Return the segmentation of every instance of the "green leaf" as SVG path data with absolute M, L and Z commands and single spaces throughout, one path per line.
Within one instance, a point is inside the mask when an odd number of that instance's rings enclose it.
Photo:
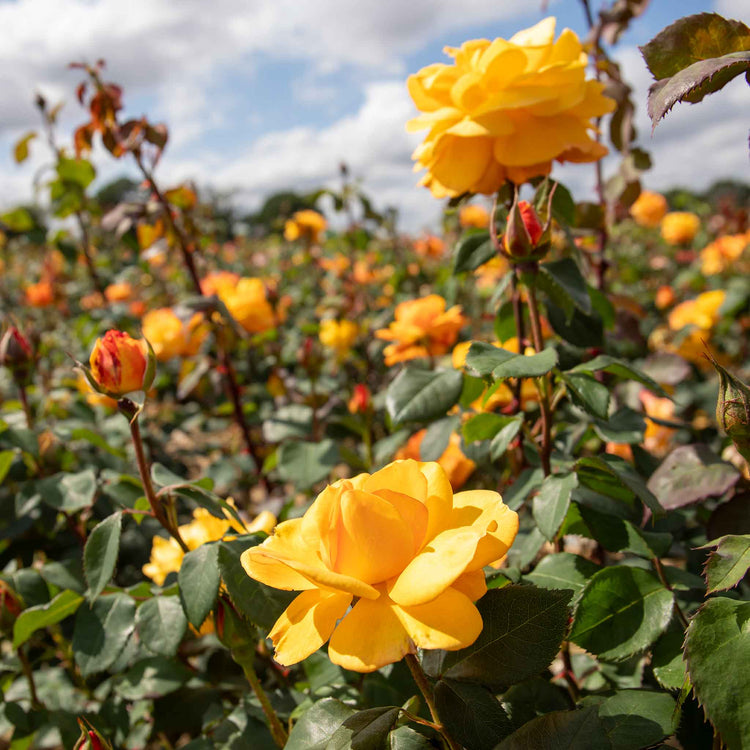
M 434 750 L 434 744 L 425 736 L 407 726 L 401 726 L 388 734 L 387 746 L 388 750 Z
M 178 661 L 160 656 L 156 656 L 138 661 L 123 676 L 121 681 L 116 686 L 117 693 L 127 701 L 136 701 L 151 698 L 158 698 L 173 692 L 183 686 L 191 678 L 191 671 Z
M 17 648 L 27 641 L 36 630 L 58 623 L 70 615 L 74 614 L 84 599 L 79 593 L 69 590 L 58 593 L 49 603 L 25 609 L 17 618 L 13 627 L 13 648 Z
M 269 631 L 278 618 L 299 592 L 275 589 L 258 582 L 248 576 L 241 564 L 240 557 L 245 550 L 264 541 L 258 536 L 246 536 L 233 540 L 219 543 L 219 555 L 218 559 L 221 575 L 231 599 L 238 611 L 251 622 Z
M 572 226 L 575 222 L 576 209 L 574 201 L 570 192 L 563 184 L 545 179 L 541 182 L 534 195 L 533 204 L 542 210 L 546 210 L 549 194 L 553 187 L 555 191 L 552 200 L 552 215 L 557 222 L 564 225 Z
M 383 747 L 387 736 L 398 718 L 401 710 L 396 707 L 378 707 L 359 711 L 344 720 L 341 725 L 334 733 L 326 746 L 326 750 L 346 750 L 355 748 L 359 750 L 378 750 Z
M 6 226 L 10 231 L 18 233 L 26 232 L 33 229 L 35 225 L 34 219 L 27 209 L 19 207 L 10 211 L 0 215 L 0 223 Z
M 645 747 L 651 747 L 666 737 L 673 734 L 679 723 L 679 714 L 676 710 L 676 701 L 668 693 L 637 689 L 618 691 L 598 706 L 599 718 L 611 743 L 612 750 L 640 750 Z
M 185 614 L 178 598 L 174 596 L 162 596 L 154 597 L 144 602 L 138 608 L 135 620 L 136 629 L 144 645 L 155 654 L 170 657 L 175 655 L 187 628 L 187 620 Z
M 608 355 L 601 354 L 590 360 L 574 367 L 569 372 L 590 372 L 604 371 L 620 379 L 631 380 L 641 383 L 654 393 L 662 397 L 669 397 L 661 386 L 648 375 L 627 363 Z
M 536 282 L 555 304 L 564 311 L 568 320 L 572 318 L 573 311 L 575 307 L 585 314 L 592 314 L 592 305 L 587 286 L 578 266 L 571 257 L 556 260 L 539 265 L 539 273 L 536 278 Z
M 44 501 L 49 506 L 66 513 L 75 513 L 92 505 L 95 498 L 97 486 L 96 475 L 94 469 L 88 469 L 74 474 L 65 473 L 57 474 L 39 482 L 38 487 Z
M 539 529 L 550 542 L 555 538 L 566 515 L 570 502 L 572 490 L 579 484 L 577 474 L 569 472 L 547 476 L 544 480 L 539 492 L 533 499 L 532 510 L 534 519 Z
M 30 131 L 25 134 L 15 143 L 13 151 L 14 159 L 17 164 L 23 163 L 29 157 L 29 143 L 38 136 L 35 131 Z
M 679 690 L 685 685 L 686 677 L 686 665 L 683 658 L 683 645 L 685 634 L 678 622 L 673 621 L 669 628 L 653 645 L 651 663 L 654 675 L 661 686 L 669 690 Z
M 111 579 L 114 573 L 119 551 L 122 519 L 122 512 L 116 512 L 97 525 L 90 534 L 84 549 L 84 572 L 89 588 L 88 595 L 89 601 L 94 601 Z
M 554 711 L 538 717 L 525 724 L 497 746 L 496 750 L 571 750 L 575 748 L 610 748 L 609 739 L 598 717 L 596 706 L 589 706 L 575 711 Z
M 705 569 L 706 580 L 708 585 L 707 593 L 712 593 L 734 587 L 745 577 L 750 566 L 750 535 L 726 535 L 703 546 L 698 549 L 716 548 L 710 555 L 707 561 Z
M 487 231 L 483 230 L 467 231 L 456 244 L 455 258 L 453 272 L 455 274 L 474 270 L 496 256 L 496 251 Z
M 219 547 L 216 543 L 206 543 L 185 554 L 178 573 L 179 595 L 187 619 L 193 627 L 200 628 L 208 615 L 215 605 L 219 590 L 220 582 L 220 573 L 218 561 Z
M 72 644 L 75 661 L 84 677 L 103 671 L 110 667 L 116 660 L 134 629 L 135 603 L 131 597 L 121 592 L 96 599 L 91 606 L 85 605 L 78 609 L 74 628 Z
M 706 445 L 694 444 L 681 446 L 672 451 L 651 476 L 648 482 L 648 488 L 656 497 L 660 505 L 667 510 L 678 508 L 712 497 L 719 497 L 725 493 L 739 481 L 740 473 L 735 467 L 719 458 Z
M 523 577 L 540 588 L 574 591 L 576 598 L 582 592 L 587 582 L 601 568 L 597 564 L 579 555 L 563 552 L 545 556 L 530 573 Z
M 1 452 L 0 453 L 0 485 L 3 482 L 14 460 L 16 454 L 14 450 L 6 450 Z
M 462 429 L 463 436 L 466 443 L 491 439 L 495 437 L 498 432 L 511 423 L 517 420 L 517 418 L 493 413 L 481 413 L 470 418 L 464 425 Z
M 428 673 L 434 676 L 474 682 L 491 686 L 507 686 L 520 682 L 541 672 L 554 658 L 567 629 L 569 612 L 567 604 L 570 593 L 536 588 L 532 586 L 509 585 L 489 591 L 477 604 L 485 626 L 475 643 L 464 649 L 452 652 L 437 651 L 425 652 L 424 661 Z
M 298 486 L 306 489 L 328 477 L 332 469 L 339 461 L 339 455 L 336 443 L 330 439 L 325 439 L 317 443 L 295 441 L 282 444 L 278 450 L 278 463 L 277 470 L 282 480 L 293 482 Z
M 617 457 L 608 455 L 604 457 L 586 457 L 579 459 L 575 466 L 581 483 L 597 491 L 604 491 L 600 480 L 603 476 L 606 485 L 608 480 L 614 479 L 618 485 L 628 490 L 637 497 L 656 515 L 663 515 L 664 511 L 657 499 L 648 488 L 643 480 L 627 462 Z
M 730 53 L 717 58 L 697 62 L 668 79 L 660 80 L 651 85 L 648 96 L 647 109 L 654 128 L 676 103 L 685 101 L 696 103 L 702 100 L 706 95 L 717 92 L 738 75 L 750 73 L 750 50 Z
M 483 342 L 472 342 L 467 355 L 466 362 L 466 366 L 474 371 L 481 377 L 485 377 L 490 376 L 493 370 L 499 365 L 517 355 L 499 347 Z
M 356 713 L 353 709 L 334 698 L 324 698 L 314 704 L 298 719 L 291 731 L 284 750 L 326 750 L 329 741 L 344 721 Z
M 62 156 L 57 163 L 57 172 L 60 178 L 67 182 L 71 182 L 84 189 L 94 180 L 96 173 L 92 163 L 85 159 L 69 159 Z
M 508 449 L 511 443 L 519 433 L 523 425 L 524 420 L 522 415 L 518 415 L 510 420 L 493 438 L 490 444 L 490 459 L 494 461 L 498 460 Z
M 599 382 L 589 373 L 563 373 L 562 378 L 566 386 L 568 393 L 575 404 L 590 414 L 600 419 L 606 420 L 608 415 L 610 396 L 610 391 L 607 386 Z
M 548 348 L 534 355 L 513 354 L 513 358 L 499 364 L 492 372 L 492 377 L 497 380 L 507 378 L 520 378 L 539 377 L 549 372 L 557 365 L 558 359 L 557 351 L 553 348 Z
M 489 690 L 483 686 L 469 683 L 463 683 L 448 679 L 442 679 L 435 685 L 434 698 L 438 713 L 449 734 L 464 747 L 480 750 L 491 750 L 512 731 L 510 722 L 502 706 Z
M 601 419 L 597 419 L 594 424 L 594 429 L 602 440 L 618 443 L 641 443 L 646 429 L 646 423 L 642 414 L 627 407 L 623 407 L 613 414 L 605 421 Z
M 386 408 L 391 419 L 395 425 L 411 421 L 424 422 L 444 415 L 459 399 L 463 384 L 463 374 L 457 370 L 446 370 L 434 372 L 426 370 L 407 367 L 400 373 L 389 387 L 386 396 Z
M 750 30 L 743 22 L 727 19 L 716 13 L 699 13 L 679 19 L 659 32 L 650 42 L 640 48 L 649 69 L 656 80 L 668 78 L 697 62 L 722 56 L 728 53 L 750 49 Z
M 570 640 L 590 652 L 606 660 L 620 660 L 647 649 L 667 627 L 673 612 L 673 594 L 662 585 L 657 578 L 645 570 L 623 566 L 606 568 L 596 573 L 586 585 L 581 596 L 570 636 Z
M 550 300 L 546 303 L 547 317 L 553 330 L 566 341 L 578 347 L 599 347 L 603 345 L 604 337 L 604 325 L 603 321 L 596 308 L 589 316 L 577 308 L 574 308 L 572 316 L 568 317 L 563 309 L 559 307 Z
M 691 620 L 686 634 L 685 651 L 689 674 L 696 696 L 708 718 L 721 735 L 723 742 L 730 748 L 747 748 L 750 735 L 750 671 L 746 667 L 750 662 L 750 602 L 733 600 L 726 597 L 720 596 L 709 599 Z
M 436 421 L 429 425 L 420 446 L 420 459 L 423 461 L 437 461 L 447 448 L 450 442 L 451 435 L 460 427 L 461 423 L 460 417 L 456 415 L 452 415 Z

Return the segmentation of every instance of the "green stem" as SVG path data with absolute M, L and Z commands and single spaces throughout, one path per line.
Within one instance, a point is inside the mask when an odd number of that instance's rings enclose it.
M 33 672 L 27 657 L 21 646 L 16 651 L 24 674 L 28 684 L 32 708 L 36 709 L 45 708 L 38 697 L 34 680 Z
M 417 658 L 414 654 L 406 654 L 405 660 L 418 687 L 423 696 L 428 707 L 433 721 L 433 727 L 440 733 L 451 750 L 460 750 L 460 746 L 449 734 L 441 722 L 434 700 L 434 694 L 427 678 Z
M 154 490 L 151 480 L 149 467 L 144 451 L 142 438 L 138 422 L 137 414 L 130 422 L 131 434 L 138 468 L 145 494 L 154 516 L 178 543 L 184 552 L 188 552 L 189 548 L 182 538 L 177 525 L 170 520 Z
M 259 680 L 257 675 L 252 665 L 252 654 L 245 658 L 241 658 L 240 663 L 246 678 L 256 696 L 269 723 L 269 727 L 273 738 L 277 745 L 282 748 L 286 745 L 288 738 L 287 732 L 283 726 Z
M 34 425 L 34 420 L 33 413 L 30 406 L 25 385 L 21 381 L 18 384 L 19 395 L 25 415 L 28 430 L 32 430 Z

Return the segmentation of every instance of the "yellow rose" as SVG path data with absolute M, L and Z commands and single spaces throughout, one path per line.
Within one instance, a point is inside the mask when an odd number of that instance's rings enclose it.
M 460 330 L 466 322 L 466 318 L 462 315 L 460 305 L 445 310 L 446 302 L 442 297 L 433 294 L 423 298 L 400 303 L 395 310 L 395 319 L 387 329 L 380 329 L 374 333 L 377 338 L 394 342 L 385 348 L 384 353 L 386 366 L 420 357 L 432 356 L 445 354 L 455 343 Z
M 265 287 L 261 279 L 244 277 L 240 279 L 233 288 L 227 287 L 219 289 L 218 296 L 223 301 L 233 318 L 246 330 L 250 333 L 262 333 L 275 327 L 277 322 L 272 306 L 267 300 Z
M 489 221 L 490 217 L 487 209 L 480 205 L 476 204 L 471 204 L 462 207 L 459 213 L 459 222 L 461 227 L 468 228 L 488 229 L 489 225 Z
M 704 275 L 708 276 L 723 272 L 729 269 L 736 270 L 733 265 L 741 259 L 746 250 L 750 245 L 750 231 L 743 233 L 719 237 L 700 252 L 701 270 Z
M 327 229 L 327 223 L 325 219 L 321 214 L 314 210 L 306 209 L 294 213 L 293 217 L 285 223 L 284 234 L 285 239 L 289 241 L 294 241 L 301 238 L 311 243 L 318 243 L 321 234 Z
M 323 490 L 303 517 L 280 523 L 269 540 L 242 553 L 241 562 L 249 576 L 274 588 L 302 591 L 276 622 L 269 636 L 275 645 L 275 659 L 284 666 L 304 660 L 330 639 L 328 654 L 333 663 L 357 672 L 371 672 L 421 648 L 459 650 L 474 642 L 484 627 L 474 602 L 487 591 L 482 567 L 506 554 L 517 532 L 518 518 L 494 491 L 477 490 L 454 494 L 444 471 L 436 462 L 395 461 L 376 473 L 341 480 Z
M 121 282 L 108 285 L 104 291 L 104 296 L 109 303 L 128 301 L 133 295 L 133 290 L 131 286 L 128 282 Z
M 691 243 L 694 238 L 700 226 L 700 219 L 694 213 L 688 212 L 670 212 L 664 216 L 661 222 L 661 236 L 669 245 L 678 245 Z
M 460 436 L 456 433 L 452 433 L 447 447 L 437 461 L 446 473 L 454 491 L 460 490 L 476 468 L 476 464 L 464 454 L 460 447 Z M 426 428 L 412 435 L 404 446 L 397 451 L 395 458 L 399 460 L 408 459 L 420 460 L 422 442 L 427 432 Z
M 653 192 L 643 190 L 630 208 L 630 214 L 639 226 L 650 227 L 657 227 L 667 212 L 668 208 L 666 199 L 660 194 Z
M 208 328 L 201 313 L 197 313 L 192 316 L 190 321 L 186 324 L 169 308 L 161 308 L 147 312 L 142 321 L 143 335 L 151 345 L 158 360 L 165 361 L 175 357 L 186 356 L 191 356 L 196 353 L 208 332 Z
M 348 320 L 343 320 L 339 321 L 330 319 L 321 322 L 319 333 L 319 341 L 325 346 L 333 349 L 339 358 L 343 358 L 349 352 L 357 337 L 359 330 L 357 324 Z
M 691 325 L 708 332 L 719 321 L 719 311 L 724 302 L 726 296 L 724 290 L 714 290 L 701 294 L 693 300 L 688 300 L 675 307 L 671 312 L 668 318 L 669 328 L 674 331 L 678 331 L 687 326 Z
M 604 84 L 586 78 L 587 56 L 576 34 L 567 28 L 554 40 L 556 20 L 550 17 L 506 40 L 502 39 L 468 41 L 459 48 L 445 48 L 455 63 L 430 65 L 408 79 L 409 92 L 421 114 L 407 125 L 409 132 L 429 128 L 426 138 L 413 154 L 417 167 L 428 170 L 421 183 L 429 188 L 435 197 L 454 197 L 467 192 L 494 194 L 507 179 L 519 184 L 537 176 L 549 174 L 553 161 L 589 162 L 599 160 L 608 150 L 591 137 L 592 119 L 612 111 L 616 103 L 603 95 Z

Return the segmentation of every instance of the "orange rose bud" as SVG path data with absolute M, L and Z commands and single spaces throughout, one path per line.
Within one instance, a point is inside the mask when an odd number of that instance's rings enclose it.
M 0 632 L 11 632 L 16 619 L 22 610 L 22 606 L 16 594 L 5 581 L 0 580 Z
M 353 414 L 363 413 L 369 410 L 371 406 L 371 395 L 367 386 L 363 384 L 357 384 L 354 388 L 353 394 L 348 403 L 349 412 Z
M 89 379 L 93 388 L 114 398 L 118 398 L 133 391 L 147 390 L 153 381 L 155 373 L 155 358 L 146 341 L 133 339 L 126 333 L 115 330 L 108 330 L 104 336 L 96 341 L 90 359 L 91 370 Z
M 522 261 L 539 260 L 546 254 L 550 247 L 551 205 L 554 188 L 550 192 L 546 222 L 543 226 L 535 208 L 526 200 L 519 201 L 517 193 L 508 217 L 506 231 L 503 243 L 506 255 L 512 260 L 517 262 Z

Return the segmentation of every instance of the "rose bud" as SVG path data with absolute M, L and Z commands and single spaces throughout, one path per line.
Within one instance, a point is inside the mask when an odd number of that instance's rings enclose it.
M 5 632 L 11 632 L 16 619 L 22 610 L 22 606 L 16 594 L 6 581 L 0 579 L 0 631 Z
M 517 192 L 508 217 L 505 236 L 502 241 L 505 253 L 510 259 L 516 262 L 539 260 L 547 253 L 550 247 L 550 230 L 552 215 L 551 207 L 554 190 L 554 186 L 550 193 L 548 201 L 546 222 L 543 226 L 534 207 L 526 200 L 519 201 Z
M 155 373 L 155 354 L 145 339 L 138 340 L 131 338 L 127 333 L 115 330 L 108 330 L 102 338 L 97 339 L 90 357 L 90 371 L 84 368 L 84 373 L 92 386 L 99 392 L 114 398 L 118 398 L 133 391 L 145 391 L 151 386 Z
M 357 384 L 354 388 L 353 394 L 348 403 L 348 409 L 351 414 L 363 413 L 369 410 L 371 406 L 371 395 L 367 386 L 363 384 Z
M 33 351 L 29 342 L 15 326 L 10 326 L 0 340 L 0 364 L 11 370 L 16 381 L 25 381 L 29 376 L 33 360 Z
M 750 463 L 750 388 L 718 364 L 713 357 L 708 357 L 719 375 L 720 383 L 716 414 L 717 421 L 720 427 L 733 441 L 738 452 Z

